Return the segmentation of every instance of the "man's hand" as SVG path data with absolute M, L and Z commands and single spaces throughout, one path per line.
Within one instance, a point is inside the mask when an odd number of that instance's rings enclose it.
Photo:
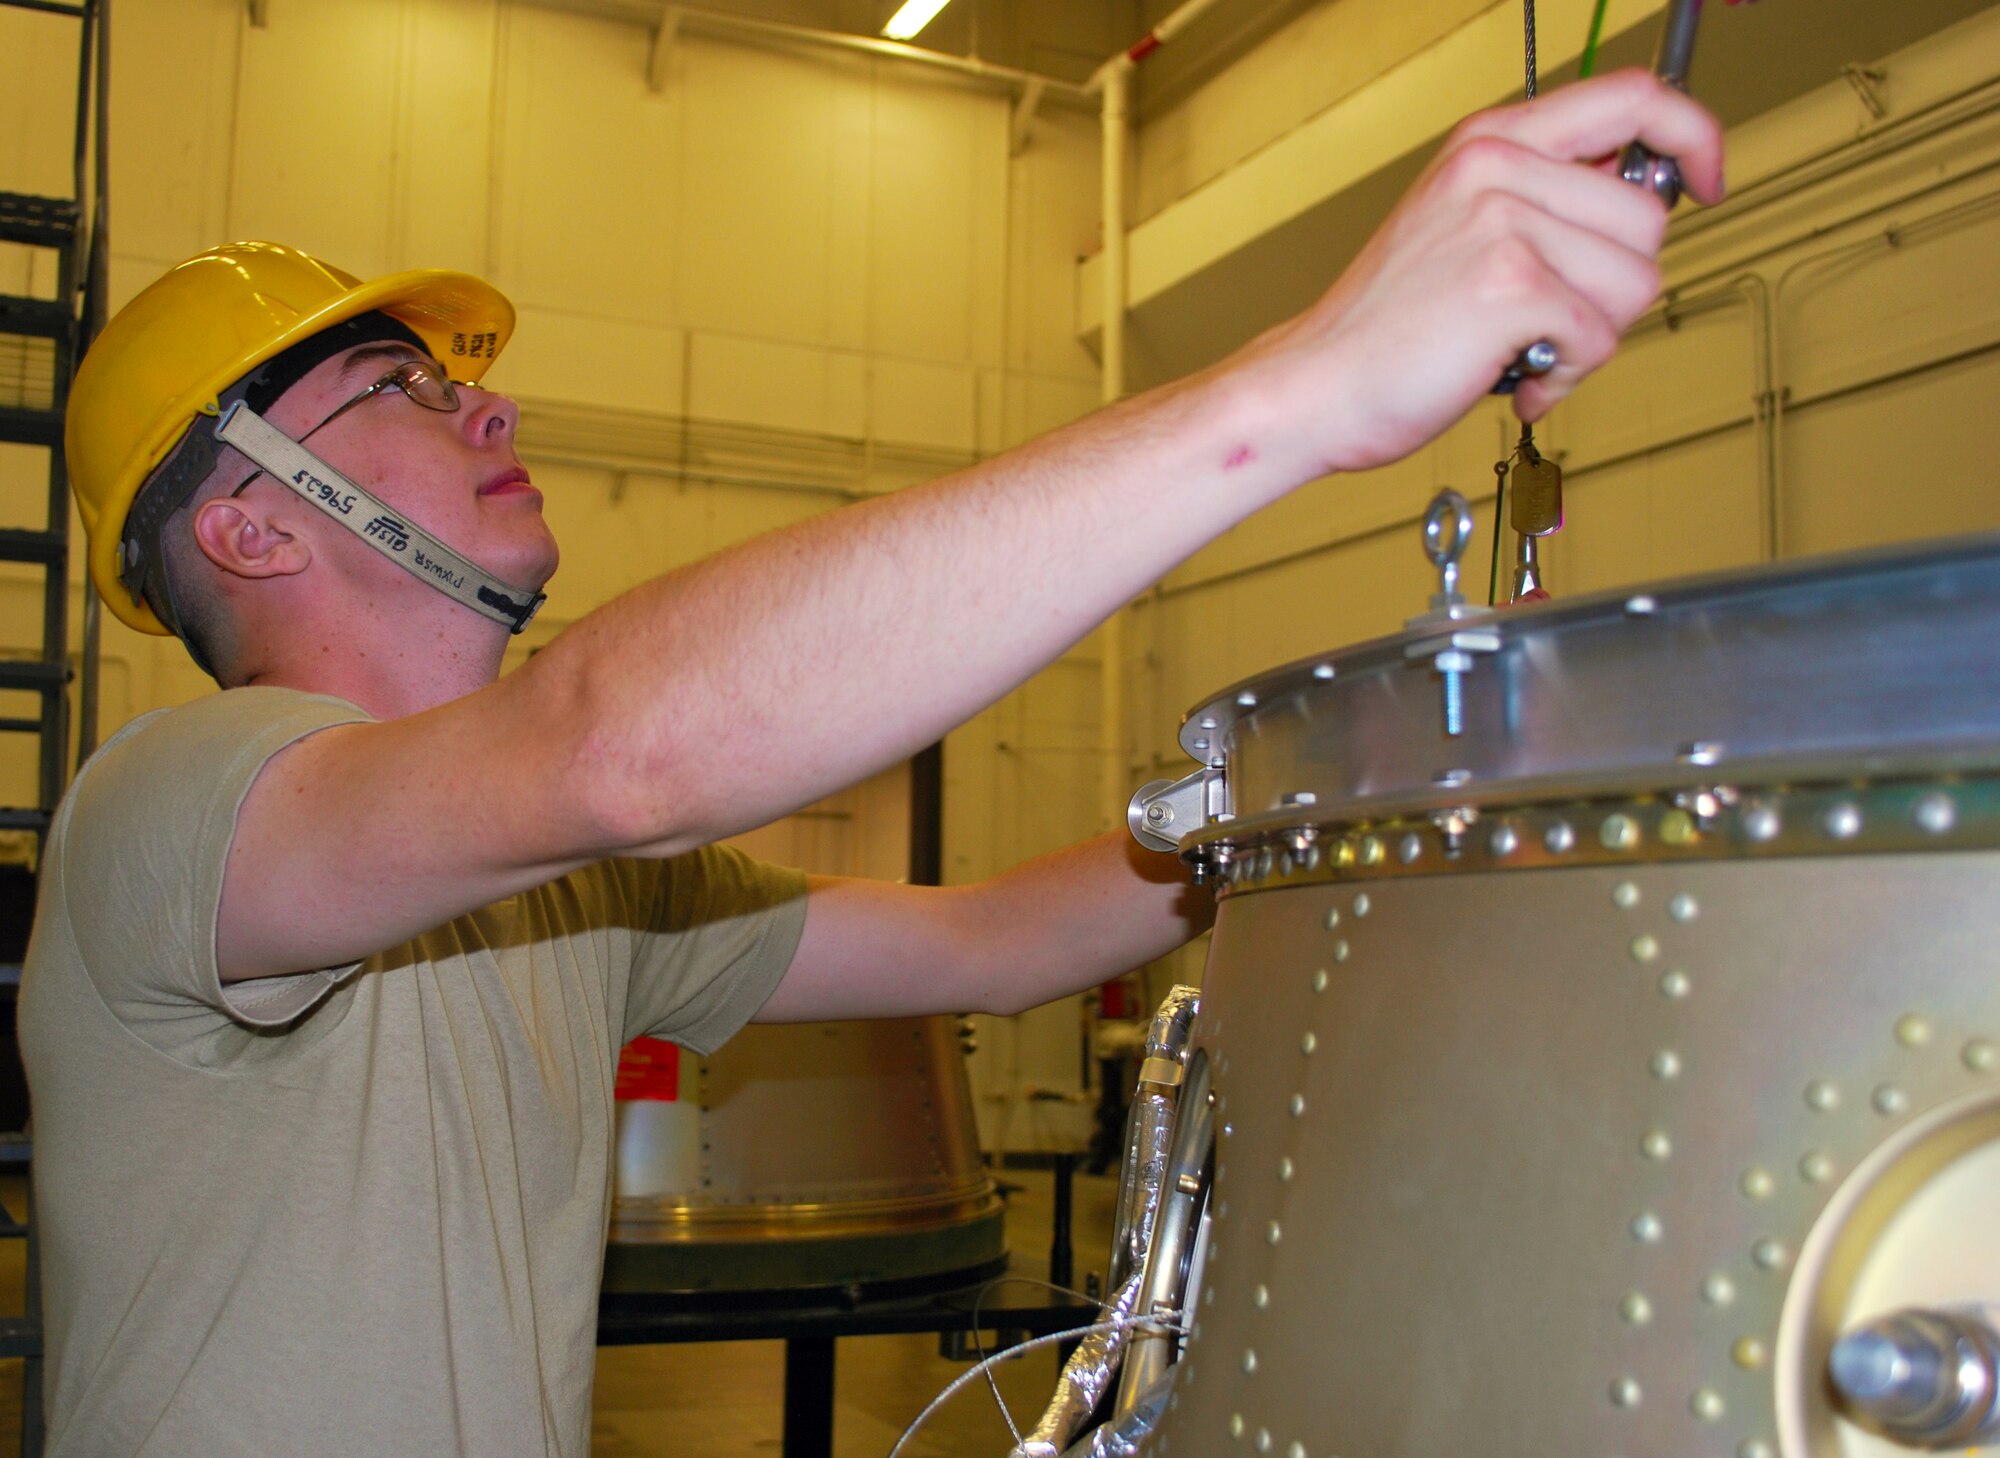
M 1720 127 L 1698 104 L 1644 72 L 1628 71 L 1585 82 L 1531 103 L 1480 114 L 1462 124 L 1342 278 L 1312 310 L 1256 340 L 1220 369 L 1241 369 L 1267 383 L 1277 419 L 1310 425 L 1310 442 L 1322 455 L 1313 474 L 1367 469 L 1399 459 L 1440 433 L 1480 399 L 1525 347 L 1545 338 L 1561 356 L 1550 375 L 1524 381 L 1515 399 L 1522 419 L 1536 420 L 1611 356 L 1620 336 L 1655 300 L 1661 282 L 1656 259 L 1668 217 L 1657 198 L 1616 178 L 1617 150 L 1634 139 L 1678 160 L 1690 192 L 1712 202 L 1723 192 Z

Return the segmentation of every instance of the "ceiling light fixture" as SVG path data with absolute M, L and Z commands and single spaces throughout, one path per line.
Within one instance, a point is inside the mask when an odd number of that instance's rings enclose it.
M 893 40 L 907 40 L 917 35 L 944 7 L 948 0 L 907 0 L 885 25 L 881 34 Z

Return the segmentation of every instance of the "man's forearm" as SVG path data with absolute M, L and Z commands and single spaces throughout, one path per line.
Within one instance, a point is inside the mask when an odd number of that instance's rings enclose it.
M 1013 1013 L 1096 985 L 1178 948 L 1209 925 L 1214 911 L 1211 893 L 1189 885 L 1179 859 L 1142 850 L 1122 829 L 1034 859 L 985 882 L 958 888 L 917 887 L 873 881 L 818 878 L 811 883 L 804 931 L 789 972 L 758 1018 L 777 1022 L 958 1012 Z
M 1243 469 L 1259 448 L 1256 398 L 1228 377 L 1194 380 L 1117 405 L 1009 454 L 939 481 L 803 522 L 641 586 L 580 621 L 539 656 L 538 669 L 588 673 L 592 713 L 608 763 L 629 777 L 633 832 L 647 837 L 642 849 L 663 853 L 756 826 L 915 753 L 1055 659 L 1184 556 L 1280 493 L 1284 471 Z
M 990 999 L 973 1005 L 987 1011 L 1015 1012 L 1098 985 L 1177 949 L 1212 925 L 1215 907 L 1212 892 L 1190 885 L 1185 865 L 1176 857 L 1143 849 L 1122 828 L 1030 861 L 968 891 L 970 906 L 964 917 L 970 944 L 985 949 L 993 962 L 980 977 L 993 991 Z

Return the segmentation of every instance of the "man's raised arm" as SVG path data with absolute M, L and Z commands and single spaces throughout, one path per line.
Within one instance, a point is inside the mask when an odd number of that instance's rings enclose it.
M 1679 159 L 1693 194 L 1712 201 L 1722 190 L 1719 129 L 1693 102 L 1640 73 L 1621 73 L 1471 120 L 1458 130 L 1345 275 L 1316 306 L 1197 376 L 1125 401 L 955 476 L 805 522 L 640 586 L 576 623 L 520 671 L 468 697 L 402 720 L 323 731 L 274 758 L 243 808 L 218 940 L 226 977 L 279 973 L 356 958 L 580 863 L 612 853 L 667 855 L 764 823 L 910 755 L 1035 673 L 1178 562 L 1259 508 L 1310 479 L 1383 465 L 1419 447 L 1464 414 L 1529 343 L 1553 341 L 1561 362 L 1516 396 L 1523 415 L 1538 417 L 1604 361 L 1657 293 L 1664 209 L 1596 164 L 1633 139 Z M 315 888 L 304 905 L 272 890 L 287 883 Z M 397 794 L 354 795 L 354 785 L 393 786 Z

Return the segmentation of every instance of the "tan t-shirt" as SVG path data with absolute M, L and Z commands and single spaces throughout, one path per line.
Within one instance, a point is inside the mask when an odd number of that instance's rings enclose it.
M 754 1015 L 786 972 L 804 920 L 804 879 L 716 846 L 669 861 L 610 860 L 478 911 L 348 969 L 222 987 L 214 958 L 215 919 L 238 807 L 261 766 L 281 748 L 318 729 L 367 717 L 348 702 L 271 688 L 236 689 L 137 721 L 94 756 L 56 816 L 21 994 L 19 1027 L 33 1095 L 36 1192 L 44 1286 L 50 1457 L 143 1453 L 157 1458 L 304 1455 L 585 1455 L 598 1297 L 610 1186 L 615 1057 L 626 1039 L 648 1032 L 709 1052 Z

